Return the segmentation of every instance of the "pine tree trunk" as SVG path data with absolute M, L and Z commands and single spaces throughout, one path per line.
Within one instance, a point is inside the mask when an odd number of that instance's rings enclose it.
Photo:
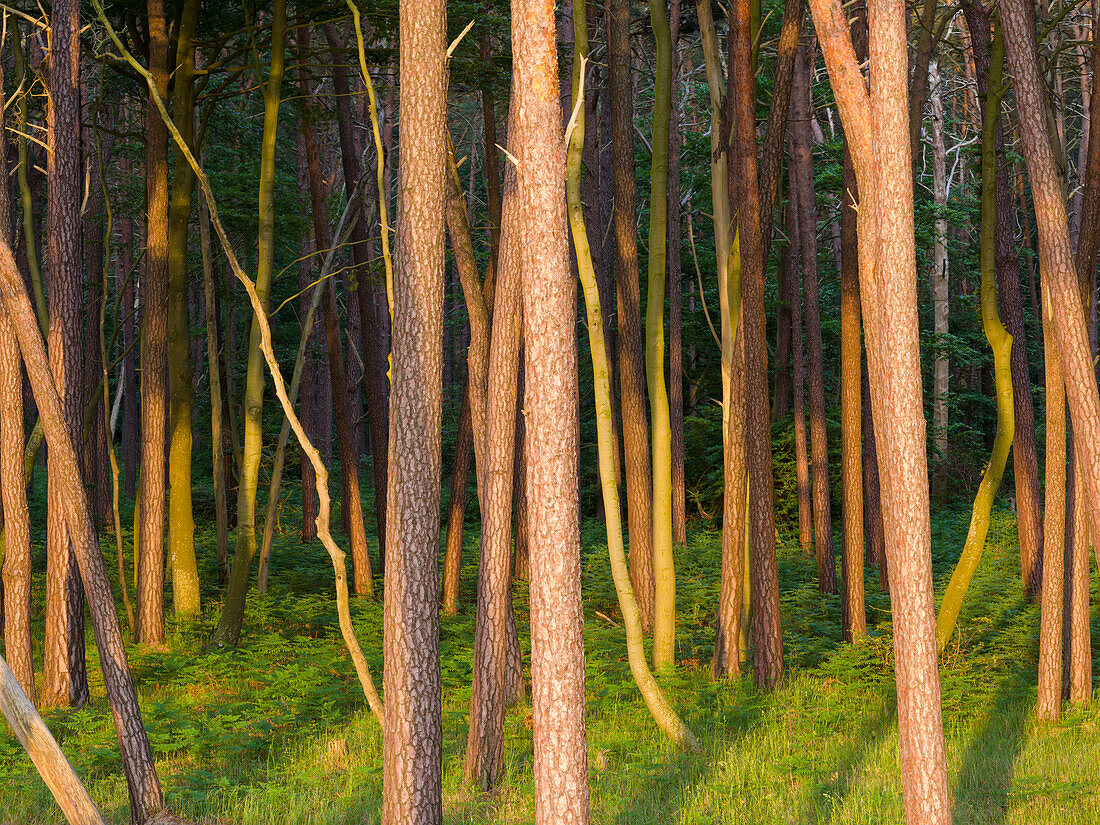
M 729 91 L 731 96 L 733 159 L 730 172 L 738 184 L 735 194 L 740 243 L 741 289 L 746 358 L 746 427 L 751 557 L 753 676 L 758 687 L 772 687 L 782 680 L 784 672 L 782 631 L 780 625 L 778 575 L 775 543 L 774 494 L 770 425 L 770 402 L 764 297 L 764 266 L 759 209 L 760 199 L 757 181 L 754 77 L 751 66 L 752 54 L 750 0 L 738 0 L 732 5 L 730 67 L 734 80 Z
M 79 74 L 79 2 L 69 0 L 52 5 L 49 59 L 49 85 L 48 128 L 51 148 L 47 156 L 47 196 L 49 316 L 48 344 L 51 369 L 62 400 L 68 433 L 80 456 L 83 436 L 82 323 L 83 301 L 81 247 L 81 120 Z M 45 653 L 42 704 L 46 706 L 79 706 L 88 699 L 85 653 L 84 592 L 65 519 L 66 492 L 60 481 L 59 457 L 48 451 L 47 558 Z
M 668 262 L 667 291 L 669 307 L 669 397 L 672 459 L 672 503 L 673 539 L 678 546 L 686 545 L 686 486 L 684 460 L 682 304 L 680 174 L 680 126 L 682 117 L 680 96 L 681 58 L 679 38 L 680 30 L 681 0 L 669 0 L 673 63 L 672 71 L 673 89 L 670 122 L 668 206 Z M 596 133 L 594 121 L 586 136 Z M 602 225 L 602 221 L 596 224 L 598 229 Z M 617 447 L 617 435 L 613 441 Z M 605 334 L 608 326 L 605 319 Z
M 444 234 L 444 198 L 446 150 L 445 3 L 437 0 L 418 4 L 401 3 L 399 10 L 399 69 L 401 78 L 398 207 L 394 285 L 387 508 L 384 634 L 383 820 L 394 825 L 437 825 L 442 822 L 442 738 L 438 592 L 439 505 L 441 457 Z
M 580 586 L 579 507 L 577 488 L 576 351 L 576 282 L 570 275 L 564 204 L 565 150 L 560 129 L 561 113 L 557 92 L 557 57 L 552 39 L 544 35 L 555 27 L 553 0 L 513 0 L 512 43 L 518 112 L 517 127 L 521 148 L 520 204 L 526 232 L 521 257 L 525 351 L 529 529 L 531 574 L 531 656 L 534 751 L 535 820 L 538 825 L 583 825 L 588 822 L 588 777 L 586 753 L 583 620 Z M 629 19 L 617 19 L 615 25 L 624 26 Z M 626 219 L 633 225 L 633 209 Z
M 141 356 L 141 463 L 137 506 L 140 510 L 140 529 L 137 535 L 136 558 L 138 584 L 135 637 L 145 644 L 161 644 L 164 640 L 164 614 L 165 462 L 167 403 L 167 347 L 168 231 L 169 209 L 168 176 L 168 130 L 154 104 L 150 100 L 146 115 L 146 253 L 142 292 Z M 162 99 L 167 98 L 169 79 L 169 36 L 163 0 L 148 0 L 150 68 Z

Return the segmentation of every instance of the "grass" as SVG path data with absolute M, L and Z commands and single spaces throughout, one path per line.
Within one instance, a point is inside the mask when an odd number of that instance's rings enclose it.
M 587 523 L 583 538 L 589 758 L 592 822 L 619 825 L 650 823 L 890 823 L 902 821 L 888 598 L 867 575 L 869 642 L 856 648 L 840 643 L 840 602 L 817 593 L 813 561 L 785 540 L 779 550 L 788 681 L 772 694 L 757 692 L 746 680 L 717 684 L 708 679 L 720 550 L 718 533 L 698 526 L 678 555 L 678 670 L 663 679 L 672 701 L 705 743 L 702 755 L 683 754 L 670 747 L 652 723 L 631 682 L 621 629 L 606 620 L 618 616 L 600 524 Z M 217 620 L 217 573 L 206 569 L 205 616 L 191 626 L 173 625 L 165 651 L 133 646 L 130 659 L 168 804 L 178 813 L 203 823 L 380 823 L 381 751 L 379 728 L 368 711 L 338 634 L 328 559 L 319 546 L 302 546 L 292 532 L 277 537 L 268 596 L 250 595 L 245 632 L 238 650 L 206 654 L 201 642 Z M 1021 595 L 1014 517 L 999 511 L 951 647 L 942 657 L 943 706 L 955 823 L 1100 823 L 1100 704 L 1068 710 L 1058 725 L 1038 726 L 1034 719 L 1038 610 Z M 477 546 L 471 542 L 464 560 L 460 616 L 441 619 L 444 744 L 444 820 L 449 823 L 524 823 L 534 821 L 530 705 L 516 707 L 507 717 L 505 774 L 502 789 L 491 795 L 472 794 L 460 785 L 468 712 Z M 126 791 L 89 627 L 88 644 L 93 700 L 84 709 L 48 712 L 46 719 L 109 822 L 128 822 Z M 0 732 L 0 825 L 61 822 L 60 814 L 14 738 Z M 948 509 L 937 513 L 932 540 L 938 590 L 942 590 L 965 535 L 969 512 Z M 380 679 L 381 606 L 360 600 L 352 608 L 376 680 Z M 516 591 L 521 636 L 526 647 L 526 592 Z M 205 559 L 212 536 L 203 530 L 197 537 Z M 114 561 L 111 542 L 104 542 L 110 568 Z

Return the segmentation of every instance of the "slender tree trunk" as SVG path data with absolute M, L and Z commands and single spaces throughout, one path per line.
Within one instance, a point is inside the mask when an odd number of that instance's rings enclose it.
M 448 502 L 448 513 L 442 591 L 442 604 L 444 612 L 449 615 L 456 615 L 458 611 L 458 591 L 461 571 L 462 549 L 470 467 L 472 458 L 473 437 L 469 396 L 470 388 L 467 384 L 461 403 Z
M 352 553 L 355 591 L 357 595 L 373 595 L 373 584 L 359 484 L 358 450 L 350 401 L 333 279 L 329 277 L 322 298 L 329 377 L 335 415 L 338 447 L 341 461 L 342 493 L 341 510 L 345 513 Z M 299 82 L 305 93 L 302 104 L 302 116 L 300 124 L 306 151 L 315 247 L 319 250 L 329 250 L 333 245 L 323 190 L 316 132 L 309 103 L 311 91 L 308 79 L 303 72 Z M 308 39 L 301 46 L 303 53 L 308 49 Z
M 441 396 L 444 246 L 444 199 L 446 151 L 445 3 L 436 0 L 417 4 L 399 4 L 401 98 L 398 179 L 398 212 L 393 299 L 392 388 L 390 401 L 384 629 L 383 820 L 394 825 L 435 825 L 442 822 L 442 734 L 438 602 L 438 567 L 442 400 Z
M 652 626 L 654 593 L 651 547 L 652 498 L 640 303 L 640 277 L 637 246 L 633 125 L 633 91 L 631 79 L 630 4 L 628 0 L 607 0 L 609 88 L 612 114 L 611 123 L 614 176 L 614 229 L 616 244 L 616 279 L 619 324 L 618 347 L 627 502 L 629 558 L 631 578 L 642 614 L 643 625 L 648 629 Z
M 935 204 L 933 265 L 930 277 L 934 319 L 934 331 L 937 339 L 933 385 L 933 442 L 937 461 L 942 464 L 948 457 L 948 405 L 950 360 L 946 352 L 946 337 L 949 333 L 949 283 L 947 243 L 947 180 L 944 112 L 942 86 L 938 61 L 933 59 L 928 66 L 932 116 L 931 124 L 933 171 L 933 195 Z M 926 7 L 934 5 L 933 0 L 926 0 Z
M 668 264 L 667 287 L 669 310 L 669 403 L 670 410 L 673 538 L 678 546 L 686 545 L 686 486 L 684 460 L 683 403 L 683 378 L 681 236 L 680 179 L 681 111 L 680 91 L 681 63 L 679 38 L 680 30 L 681 0 L 669 0 L 672 46 L 672 72 L 673 92 L 671 104 L 669 145 L 668 226 Z M 596 133 L 595 122 L 585 135 Z M 617 435 L 613 440 L 617 446 Z M 605 323 L 605 333 L 609 326 Z
M 324 350 L 323 327 L 315 324 L 310 332 L 303 369 L 300 415 L 304 431 L 316 446 L 322 443 L 320 422 L 321 412 L 320 394 L 324 384 L 331 392 L 331 388 L 324 362 L 327 356 Z M 315 473 L 306 451 L 300 451 L 301 493 L 301 537 L 303 542 L 317 539 L 316 518 L 318 514 L 319 502 L 315 488 Z M 316 277 L 311 262 L 316 251 L 311 232 L 307 230 L 302 233 L 299 245 L 299 319 L 305 318 L 312 300 L 309 288 Z M 297 136 L 297 178 L 299 198 L 309 201 L 310 187 L 307 152 L 301 128 Z
M 862 452 L 862 355 L 858 249 L 855 206 L 858 202 L 858 188 L 850 156 L 845 145 L 843 164 L 843 191 L 841 195 L 841 286 L 840 310 L 841 320 L 841 455 L 843 535 L 842 540 L 842 622 L 845 639 L 859 643 L 866 635 L 864 580 L 865 539 Z
M 1062 696 L 1064 651 L 1063 644 L 1065 528 L 1066 524 L 1066 430 L 1064 377 L 1057 347 L 1044 347 L 1047 394 L 1046 403 L 1046 470 L 1041 603 L 1041 623 L 1039 639 L 1038 691 L 1036 714 L 1039 721 L 1055 721 L 1060 715 Z M 1041 322 L 1048 327 L 1053 326 L 1053 318 L 1044 312 Z M 1049 341 L 1054 342 L 1053 330 L 1048 329 L 1044 337 Z
M 178 147 L 175 151 L 174 176 L 168 227 L 167 272 L 167 348 L 169 395 L 168 551 L 172 572 L 173 606 L 178 617 L 191 618 L 200 613 L 199 577 L 195 554 L 192 497 L 192 376 L 187 292 L 189 281 L 187 267 L 188 225 L 190 220 L 194 176 Z M 193 38 L 199 12 L 199 0 L 187 0 L 183 6 L 177 37 L 173 103 L 175 124 L 188 144 L 194 141 L 194 86 L 195 52 Z
M 168 176 L 168 130 L 151 100 L 146 112 L 146 252 L 142 292 L 141 357 L 141 454 L 140 487 L 137 505 L 140 509 L 140 527 L 135 554 L 138 573 L 138 587 L 135 637 L 140 643 L 161 644 L 164 640 L 164 618 L 165 456 L 167 413 L 167 347 L 168 231 L 169 209 Z M 150 68 L 162 99 L 167 97 L 169 78 L 169 36 L 163 0 L 148 0 Z
M 824 390 L 824 363 L 818 278 L 816 233 L 817 227 L 812 164 L 812 135 L 810 129 L 810 57 L 808 47 L 802 47 L 796 60 L 794 85 L 792 97 L 791 164 L 791 194 L 795 201 L 798 217 L 798 234 L 805 304 L 810 414 L 814 540 L 819 589 L 823 593 L 836 594 L 837 588 L 832 529 L 826 416 Z
M 525 349 L 528 480 L 531 560 L 531 657 L 534 740 L 535 821 L 540 825 L 584 825 L 588 820 L 588 776 L 586 755 L 583 621 L 580 586 L 579 506 L 577 490 L 576 349 L 576 284 L 570 273 L 564 205 L 565 155 L 557 90 L 557 58 L 554 41 L 554 3 L 550 0 L 512 0 L 512 41 L 518 114 L 516 126 L 521 146 L 519 192 L 526 233 L 521 255 Z
M 750 0 L 738 0 L 732 6 L 730 67 L 736 83 L 730 88 L 732 120 L 733 174 L 738 183 L 736 196 L 741 268 L 741 282 L 746 358 L 746 426 L 751 556 L 753 667 L 754 682 L 760 687 L 773 687 L 783 678 L 784 670 L 774 523 L 774 488 L 769 417 L 770 413 L 764 301 L 764 267 L 760 222 L 756 162 L 754 75 L 751 68 L 752 52 Z
M 139 403 L 136 363 L 135 340 L 137 317 L 135 302 L 134 278 L 130 277 L 133 264 L 133 223 L 129 217 L 122 215 L 119 221 L 119 252 L 116 264 L 116 286 L 122 291 L 122 302 L 121 306 L 123 355 L 121 369 L 123 404 L 122 416 L 123 420 L 121 439 L 124 471 L 123 476 L 125 494 L 133 500 L 136 493 L 140 450 L 138 431 Z M 120 161 L 120 173 L 127 177 L 131 171 L 129 159 L 123 156 Z
M 652 462 L 652 553 L 655 587 L 653 637 L 653 667 L 658 671 L 675 665 L 676 580 L 673 554 L 671 440 L 668 396 L 665 375 L 664 307 L 666 274 L 667 202 L 670 115 L 671 115 L 672 45 L 664 0 L 649 0 L 650 17 L 657 44 L 656 71 L 654 97 L 647 299 L 646 304 L 646 370 L 651 419 L 650 424 Z
M 507 703 L 508 625 L 511 606 L 511 580 L 512 511 L 516 445 L 517 393 L 522 316 L 521 311 L 521 264 L 523 229 L 514 166 L 505 170 L 505 194 L 499 252 L 499 285 L 487 284 L 486 289 L 493 291 L 492 329 L 483 377 L 473 380 L 474 372 L 482 370 L 471 362 L 470 392 L 484 392 L 481 434 L 483 440 L 478 477 L 481 512 L 481 548 L 469 735 L 467 741 L 464 781 L 487 791 L 498 783 L 503 760 L 504 712 Z M 514 116 L 509 119 L 510 152 L 519 158 L 524 154 Z
M 860 256 L 861 299 L 868 344 L 871 397 L 876 423 L 876 440 L 882 460 L 884 527 L 889 553 L 898 701 L 900 767 L 906 822 L 924 825 L 951 821 L 936 648 L 930 550 L 931 537 L 917 311 L 911 156 L 907 102 L 905 7 L 901 0 L 882 0 L 871 6 L 869 47 L 871 84 L 869 93 L 855 55 L 849 23 L 838 0 L 811 0 L 811 8 L 859 182 L 858 232 L 861 250 L 876 250 L 876 254 Z
M 372 459 L 376 526 L 380 549 L 385 547 L 388 433 L 387 428 L 387 380 L 379 350 L 379 326 L 373 299 L 375 290 L 366 241 L 368 225 L 365 210 L 362 218 L 352 228 L 352 257 L 355 267 L 356 296 L 361 328 L 360 342 L 365 370 L 363 374 Z M 359 156 L 352 131 L 353 122 L 350 106 L 349 83 L 342 59 L 338 56 L 333 63 L 333 79 L 337 108 L 342 167 L 347 197 L 351 197 L 360 179 Z M 342 44 L 333 27 L 327 24 L 324 29 L 330 44 L 336 47 Z
M 235 646 L 240 636 L 252 561 L 257 547 L 255 531 L 256 496 L 262 447 L 263 396 L 265 380 L 258 319 L 254 317 L 250 334 L 246 371 L 246 384 L 240 410 L 245 418 L 236 512 L 237 532 L 236 549 L 219 624 L 211 638 L 215 646 Z M 267 78 L 263 81 L 264 115 L 263 137 L 260 162 L 258 220 L 258 254 L 256 288 L 262 309 L 266 312 L 274 273 L 275 220 L 274 186 L 278 120 L 285 62 L 286 18 L 286 0 L 273 0 L 271 59 Z
M 803 343 L 802 304 L 803 280 L 794 251 L 789 245 L 786 252 L 788 276 L 788 302 L 791 307 L 793 396 L 793 419 L 798 515 L 799 545 L 804 553 L 810 554 L 813 544 L 813 527 L 808 447 L 807 442 L 805 403 L 805 361 Z M 799 238 L 799 222 L 793 199 L 788 202 L 786 220 L 787 230 L 792 246 Z
M 78 449 L 83 437 L 82 358 L 81 176 L 79 54 L 79 1 L 65 0 L 52 6 L 49 60 L 49 104 L 48 109 L 50 148 L 47 156 L 49 328 L 48 342 L 51 368 L 61 396 L 69 436 Z M 47 583 L 44 675 L 42 701 L 45 706 L 79 706 L 88 699 L 85 653 L 84 592 L 65 519 L 65 492 L 60 480 L 59 457 L 50 449 L 47 522 Z

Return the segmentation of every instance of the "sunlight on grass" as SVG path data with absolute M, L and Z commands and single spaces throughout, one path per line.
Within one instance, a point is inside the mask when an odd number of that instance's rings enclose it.
M 613 825 L 652 823 L 893 823 L 902 821 L 888 597 L 877 590 L 877 576 L 867 571 L 869 641 L 857 649 L 840 643 L 838 599 L 817 593 L 813 560 L 785 542 L 780 553 L 784 633 L 791 677 L 774 695 L 757 693 L 746 680 L 716 685 L 708 678 L 720 546 L 717 532 L 697 530 L 679 555 L 678 671 L 663 678 L 672 701 L 703 739 L 702 755 L 675 752 L 653 725 L 630 680 L 622 631 L 607 621 L 618 616 L 600 524 L 589 523 L 584 531 L 589 753 L 592 822 Z M 290 533 L 277 538 L 270 594 L 250 597 L 242 646 L 230 653 L 205 653 L 201 643 L 216 621 L 216 587 L 204 593 L 209 609 L 197 625 L 175 627 L 166 652 L 132 647 L 130 655 L 167 800 L 180 813 L 202 823 L 379 823 L 381 795 L 381 741 L 339 637 L 334 604 L 322 587 L 332 575 L 321 547 L 303 546 Z M 1011 513 L 996 514 L 987 553 L 960 618 L 960 630 L 942 659 L 943 702 L 955 824 L 1100 823 L 1100 706 L 1070 709 L 1058 725 L 1043 727 L 1033 721 L 1038 610 L 1024 601 L 1017 576 L 1018 553 Z M 472 793 L 460 785 L 468 712 L 477 542 L 471 541 L 464 558 L 460 615 L 441 619 L 444 690 L 444 804 L 447 823 L 529 823 L 534 817 L 530 706 L 522 704 L 508 714 L 503 789 L 491 795 Z M 89 630 L 93 701 L 87 708 L 47 713 L 47 720 L 110 822 L 128 823 L 129 809 L 114 736 Z M 0 824 L 60 823 L 60 814 L 12 736 L 0 735 Z M 965 533 L 967 512 L 938 513 L 933 538 L 938 589 L 944 585 Z M 352 613 L 373 671 L 380 676 L 381 607 L 356 599 Z M 517 621 L 526 647 L 526 592 L 517 589 Z M 204 581 L 216 582 L 216 570 L 207 569 Z

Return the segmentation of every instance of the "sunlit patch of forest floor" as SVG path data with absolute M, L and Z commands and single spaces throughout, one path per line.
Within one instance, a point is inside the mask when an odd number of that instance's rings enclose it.
M 858 648 L 841 643 L 839 599 L 818 595 L 814 562 L 787 536 L 779 549 L 787 682 L 774 693 L 757 692 L 748 680 L 712 683 L 710 666 L 720 553 L 719 533 L 697 525 L 678 554 L 678 669 L 662 679 L 675 705 L 705 742 L 701 756 L 673 750 L 653 725 L 631 681 L 601 525 L 588 522 L 583 537 L 591 806 L 593 823 L 893 823 L 902 821 L 888 595 L 878 590 L 876 571 L 867 570 L 869 640 Z M 269 595 L 249 598 L 245 632 L 238 650 L 206 654 L 201 644 L 216 622 L 219 591 L 214 567 L 206 569 L 205 615 L 196 625 L 172 624 L 166 651 L 132 647 L 130 658 L 168 803 L 179 813 L 205 823 L 380 823 L 381 731 L 367 709 L 338 633 L 329 560 L 319 545 L 302 546 L 284 513 L 285 533 L 276 539 Z M 956 636 L 942 660 L 943 705 L 955 823 L 1100 823 L 1100 701 L 1087 708 L 1070 708 L 1056 725 L 1035 723 L 1038 608 L 1023 599 L 1013 514 L 998 512 Z M 467 723 L 476 568 L 476 526 L 468 525 L 459 616 L 441 619 L 445 769 L 444 820 L 449 823 L 524 823 L 534 821 L 530 705 L 517 706 L 507 716 L 504 786 L 488 797 L 462 789 L 461 778 Z M 47 721 L 110 822 L 128 822 L 126 791 L 89 625 L 88 644 L 93 701 L 81 710 L 48 712 Z M 14 738 L 0 733 L 0 823 L 60 823 L 60 814 Z M 966 533 L 969 511 L 946 508 L 935 515 L 933 548 L 938 592 L 942 592 Z M 353 609 L 359 634 L 380 684 L 381 602 L 356 599 Z M 526 589 L 517 588 L 517 618 L 527 648 Z M 213 534 L 207 527 L 197 535 L 203 557 L 212 557 Z M 103 541 L 109 569 L 114 567 L 113 541 Z M 1093 608 L 1093 635 L 1100 629 L 1100 614 Z M 39 576 L 35 601 L 40 610 L 43 584 Z M 1100 594 L 1094 571 L 1093 606 Z

